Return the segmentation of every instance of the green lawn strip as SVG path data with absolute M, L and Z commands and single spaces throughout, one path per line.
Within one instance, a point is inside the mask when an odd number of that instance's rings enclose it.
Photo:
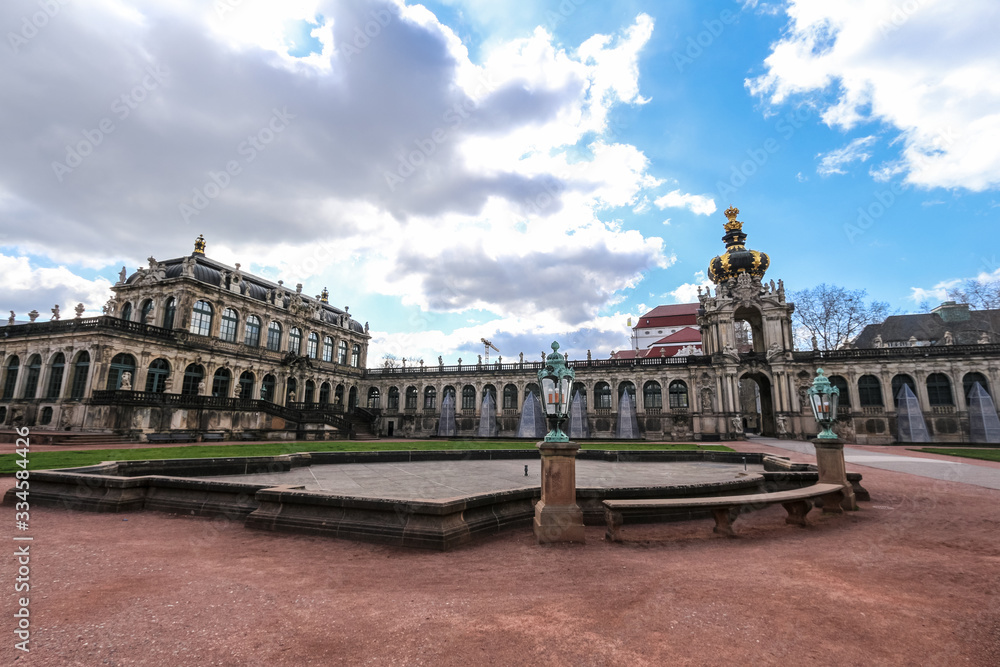
M 30 470 L 52 469 L 93 465 L 103 461 L 190 458 L 206 458 L 252 456 L 269 456 L 300 452 L 328 452 L 443 450 L 535 449 L 535 443 L 530 441 L 415 441 L 411 442 L 316 441 L 310 442 L 268 443 L 264 444 L 193 446 L 162 448 L 84 450 L 32 452 L 28 455 Z M 702 445 L 678 443 L 637 443 L 608 442 L 583 444 L 583 449 L 614 450 L 693 450 L 734 451 L 724 445 Z M 16 454 L 0 454 L 0 474 L 12 473 L 21 468 L 16 463 L 21 457 Z
M 968 449 L 925 448 L 921 449 L 911 449 L 911 451 L 924 452 L 952 456 L 1000 462 L 1000 449 Z

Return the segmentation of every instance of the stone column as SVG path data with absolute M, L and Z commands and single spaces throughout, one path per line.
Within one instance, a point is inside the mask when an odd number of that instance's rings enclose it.
M 585 543 L 585 537 L 582 511 L 576 502 L 575 459 L 580 446 L 573 442 L 540 442 L 537 446 L 541 453 L 541 498 L 535 507 L 534 533 L 539 544 L 566 542 Z
M 813 439 L 813 443 L 816 451 L 817 466 L 819 475 L 818 483 L 841 484 L 844 490 L 838 494 L 834 494 L 836 498 L 824 497 L 823 513 L 840 513 L 844 510 L 856 511 L 858 507 L 853 489 L 846 477 L 846 468 L 843 449 L 844 441 L 839 439 Z

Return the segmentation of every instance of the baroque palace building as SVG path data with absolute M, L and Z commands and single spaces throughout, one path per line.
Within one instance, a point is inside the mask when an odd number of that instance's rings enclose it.
M 368 329 L 328 302 L 327 292 L 314 298 L 287 288 L 207 258 L 201 236 L 190 256 L 159 262 L 150 257 L 149 267 L 121 277 L 102 317 L 67 319 L 17 324 L 12 317 L 0 342 L 0 424 L 63 432 L 92 432 L 158 440 L 177 434 L 205 438 L 314 438 L 382 436 L 538 437 L 520 423 L 530 404 L 537 407 L 539 361 L 446 364 L 367 368 Z M 726 210 L 725 251 L 710 261 L 708 273 L 716 288 L 700 293 L 693 315 L 700 336 L 698 352 L 568 360 L 575 371 L 573 438 L 637 437 L 651 440 L 704 441 L 742 438 L 747 425 L 765 436 L 809 438 L 817 431 L 805 394 L 820 366 L 841 393 L 841 414 L 835 430 L 849 442 L 883 444 L 897 440 L 898 398 L 905 384 L 915 394 L 932 441 L 959 442 L 970 440 L 969 394 L 977 382 L 988 395 L 1000 384 L 1000 345 L 997 340 L 1000 311 L 970 311 L 957 304 L 947 304 L 927 315 L 892 317 L 865 330 L 850 349 L 795 351 L 793 343 L 792 312 L 782 281 L 764 280 L 771 259 L 764 253 L 747 249 L 737 208 Z

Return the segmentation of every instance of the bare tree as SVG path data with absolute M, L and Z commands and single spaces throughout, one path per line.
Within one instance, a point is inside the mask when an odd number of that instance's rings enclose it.
M 390 369 L 399 367 L 400 363 L 396 355 L 389 353 L 385 353 L 382 358 L 384 368 Z
M 815 346 L 824 350 L 835 349 L 854 339 L 865 326 L 883 321 L 890 313 L 888 303 L 875 301 L 866 302 L 867 294 L 865 289 L 851 290 L 831 285 L 821 284 L 813 288 L 791 294 L 795 304 L 794 321 L 798 330 L 815 339 Z M 805 337 L 800 335 L 800 340 Z
M 965 281 L 955 288 L 948 291 L 948 297 L 956 302 L 969 304 L 971 308 L 985 310 L 1000 309 L 1000 280 L 989 281 L 985 280 L 972 279 Z

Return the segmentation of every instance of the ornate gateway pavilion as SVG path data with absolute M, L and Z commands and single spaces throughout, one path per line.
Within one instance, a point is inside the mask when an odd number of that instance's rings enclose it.
M 120 279 L 102 317 L 69 319 L 44 322 L 15 323 L 13 315 L 0 342 L 0 425 L 26 425 L 63 434 L 97 433 L 135 439 L 308 438 L 393 436 L 538 437 L 536 377 L 542 362 L 488 363 L 367 368 L 368 328 L 328 303 L 326 290 L 314 299 L 292 290 L 207 258 L 201 236 L 190 256 L 159 262 Z M 931 441 L 966 442 L 979 432 L 970 420 L 970 394 L 989 397 L 1000 382 L 1000 349 L 994 333 L 1000 311 L 970 311 L 955 304 L 926 315 L 891 318 L 864 331 L 852 349 L 794 351 L 791 312 L 782 281 L 764 281 L 770 260 L 765 253 L 747 249 L 737 208 L 726 210 L 725 252 L 710 261 L 708 273 L 717 288 L 700 294 L 697 315 L 703 355 L 568 360 L 576 374 L 571 437 L 696 441 L 741 438 L 747 426 L 765 436 L 809 438 L 817 432 L 805 394 L 820 366 L 840 392 L 839 435 L 849 442 L 883 444 L 897 441 L 902 404 L 915 406 L 905 416 L 907 425 L 920 416 Z M 749 330 L 749 346 L 739 332 Z

